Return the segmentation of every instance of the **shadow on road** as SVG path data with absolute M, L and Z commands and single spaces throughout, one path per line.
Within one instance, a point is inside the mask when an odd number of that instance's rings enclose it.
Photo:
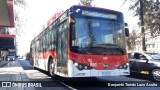
M 9 61 L 1 61 L 0 64 L 0 68 L 3 67 L 9 63 Z
M 32 70 L 33 68 L 31 64 L 30 64 L 28 60 L 18 60 L 18 61 L 21 65 L 24 70 Z
M 147 80 L 151 81 L 152 80 L 150 76 L 148 75 L 144 75 L 137 73 L 133 73 L 133 72 L 128 76 L 127 77 L 135 78 L 138 79 Z

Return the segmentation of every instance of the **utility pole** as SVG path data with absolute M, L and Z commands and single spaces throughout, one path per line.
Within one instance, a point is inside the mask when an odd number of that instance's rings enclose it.
M 145 39 L 145 35 L 144 24 L 144 12 L 143 8 L 144 10 L 144 5 L 143 0 L 140 0 L 140 17 L 141 23 L 141 27 L 142 41 L 142 50 L 145 51 L 146 51 Z

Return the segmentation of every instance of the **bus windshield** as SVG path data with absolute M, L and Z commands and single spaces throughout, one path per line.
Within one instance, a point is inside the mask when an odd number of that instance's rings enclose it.
M 123 24 L 122 20 L 105 19 L 89 18 L 84 17 L 80 18 L 75 18 L 75 22 L 72 26 L 72 31 L 71 50 L 74 51 L 81 53 L 92 54 L 124 54 L 126 53 L 125 48 L 125 46 L 124 33 L 122 29 L 123 29 Z

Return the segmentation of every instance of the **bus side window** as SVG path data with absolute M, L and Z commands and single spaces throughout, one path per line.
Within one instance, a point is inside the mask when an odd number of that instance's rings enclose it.
M 40 54 L 41 50 L 41 39 L 39 37 L 39 43 L 38 47 L 39 45 L 38 51 Z
M 43 36 L 43 53 L 45 49 L 45 36 Z
M 47 31 L 47 51 L 49 51 L 50 45 L 49 46 L 50 42 L 50 39 L 49 34 L 50 36 L 49 31 Z
M 54 44 L 55 40 L 55 34 L 56 36 L 55 32 L 55 28 L 54 27 L 51 31 L 51 47 L 52 45 L 51 50 L 54 50 L 55 48 L 55 42 Z
M 50 39 L 49 44 L 49 49 L 51 52 L 52 48 L 52 40 L 53 42 L 52 36 L 52 32 L 50 30 L 49 39 L 50 37 L 49 41 Z
M 47 37 L 46 35 L 47 39 L 47 49 L 46 47 L 47 51 L 49 51 L 50 44 L 49 46 L 50 43 L 49 38 L 49 31 L 47 31 Z

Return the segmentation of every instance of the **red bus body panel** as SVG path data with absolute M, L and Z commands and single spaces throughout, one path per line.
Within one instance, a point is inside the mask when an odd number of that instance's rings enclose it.
M 121 66 L 126 63 L 128 63 L 127 56 L 128 55 L 90 55 L 80 54 L 72 53 L 72 51 L 69 55 L 71 61 L 72 59 L 75 63 L 76 62 L 92 67 L 93 69 L 100 70 L 112 70 L 116 69 L 120 66 Z M 110 67 L 107 68 L 104 68 L 103 65 L 106 64 Z M 90 65 L 92 64 L 90 63 L 95 63 L 96 65 L 94 67 Z

